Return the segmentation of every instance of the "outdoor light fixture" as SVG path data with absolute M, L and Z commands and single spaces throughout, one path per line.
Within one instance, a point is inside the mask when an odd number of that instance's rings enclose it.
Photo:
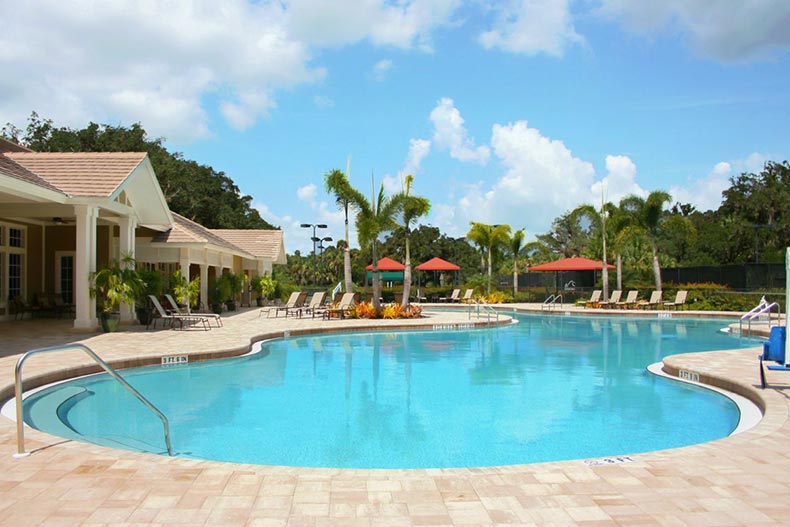
M 313 249 L 312 253 L 313 257 L 314 282 L 314 286 L 318 285 L 317 284 L 316 253 L 316 242 L 320 242 L 321 239 L 316 237 L 316 229 L 326 229 L 328 225 L 324 224 L 318 224 L 302 223 L 299 227 L 306 228 L 313 228 L 311 240 L 313 243 Z

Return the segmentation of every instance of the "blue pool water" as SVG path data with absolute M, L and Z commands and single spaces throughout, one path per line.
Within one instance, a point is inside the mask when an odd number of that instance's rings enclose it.
M 755 346 L 757 341 L 737 338 L 719 332 L 724 322 L 705 320 L 518 316 L 519 323 L 505 328 L 438 332 L 427 331 L 309 336 L 266 342 L 259 354 L 234 359 L 125 371 L 122 375 L 170 418 L 174 451 L 180 456 L 250 463 L 324 467 L 393 468 L 489 466 L 629 454 L 705 442 L 726 436 L 738 425 L 738 409 L 729 399 L 704 389 L 654 376 L 644 371 L 647 365 L 675 353 Z M 106 375 L 96 375 L 51 387 L 25 400 L 25 419 L 31 426 L 65 437 L 128 449 L 164 452 L 161 422 Z

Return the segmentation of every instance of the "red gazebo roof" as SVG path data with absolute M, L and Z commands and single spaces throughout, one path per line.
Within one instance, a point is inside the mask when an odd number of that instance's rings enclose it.
M 405 269 L 404 265 L 388 257 L 382 257 L 378 262 L 378 270 L 383 271 L 404 271 Z M 371 264 L 364 268 L 369 271 L 373 269 L 373 265 Z
M 595 271 L 602 270 L 603 266 L 603 262 L 580 257 L 570 257 L 551 262 L 529 267 L 527 271 L 586 271 L 591 270 Z M 615 265 L 607 264 L 608 269 L 615 269 Z
M 442 259 L 438 257 L 433 258 L 415 267 L 416 270 L 425 271 L 456 271 L 461 269 L 461 267 L 457 265 Z

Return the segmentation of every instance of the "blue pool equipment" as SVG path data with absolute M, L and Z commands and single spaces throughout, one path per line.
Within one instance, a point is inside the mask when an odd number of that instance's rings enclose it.
M 767 369 L 774 371 L 790 371 L 790 367 L 786 363 L 786 326 L 776 326 L 771 329 L 768 340 L 763 345 L 763 353 L 759 356 L 760 362 L 760 371 L 761 387 L 765 389 L 765 367 L 763 363 L 767 360 L 778 363 L 774 365 L 768 365 Z

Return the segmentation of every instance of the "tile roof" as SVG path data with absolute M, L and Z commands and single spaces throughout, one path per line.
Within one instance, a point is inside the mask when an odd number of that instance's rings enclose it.
M 0 136 L 0 153 L 9 152 L 33 152 L 28 148 L 8 140 Z
M 266 258 L 272 260 L 277 260 L 283 243 L 283 230 L 245 229 L 211 229 L 212 232 L 258 258 Z
M 5 154 L 0 153 L 0 173 L 7 175 L 14 178 L 19 179 L 56 192 L 63 193 L 61 190 L 39 176 L 35 174 L 11 159 Z
M 73 196 L 88 196 L 109 197 L 146 157 L 144 152 L 63 153 L 9 152 L 4 155 L 67 194 Z
M 152 243 L 209 243 L 247 256 L 253 259 L 253 255 L 232 243 L 224 239 L 205 227 L 176 213 L 171 211 L 174 222 L 173 227 L 167 231 L 156 234 L 152 239 Z

